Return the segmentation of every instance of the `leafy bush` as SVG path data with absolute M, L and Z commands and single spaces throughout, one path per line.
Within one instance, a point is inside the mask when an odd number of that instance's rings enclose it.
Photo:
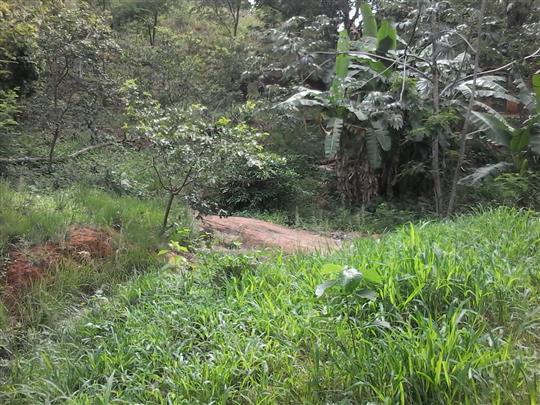
M 465 206 L 475 204 L 528 208 L 540 210 L 540 172 L 526 172 L 522 174 L 518 173 L 504 173 L 494 179 L 484 182 L 482 186 L 478 188 L 474 188 L 473 192 L 464 193 L 461 203 Z
M 227 211 L 258 210 L 262 211 L 287 209 L 293 206 L 298 192 L 298 175 L 288 167 L 287 160 L 274 154 L 260 155 L 259 160 L 246 159 L 233 169 L 231 180 L 221 187 L 220 193 L 217 199 L 217 203 Z

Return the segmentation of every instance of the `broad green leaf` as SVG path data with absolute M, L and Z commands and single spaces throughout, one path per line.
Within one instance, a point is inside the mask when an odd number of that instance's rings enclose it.
M 380 274 L 374 269 L 363 269 L 362 274 L 364 278 L 368 281 L 373 283 L 380 284 L 384 281 L 383 280 Z
M 458 184 L 473 187 L 477 187 L 481 185 L 485 180 L 496 177 L 505 172 L 512 171 L 514 168 L 514 164 L 507 162 L 498 162 L 500 163 L 485 166 L 478 168 L 471 174 L 459 180 Z
M 524 150 L 529 146 L 531 135 L 529 128 L 521 128 L 515 130 L 512 137 L 510 144 L 510 150 L 516 153 L 520 152 Z
M 378 327 L 389 329 L 391 329 L 391 325 L 388 321 L 381 319 L 377 319 L 373 324 Z
M 361 110 L 359 108 L 355 108 L 350 111 L 356 116 L 356 118 L 360 121 L 364 121 L 368 120 L 368 116 Z
M 360 8 L 362 16 L 362 25 L 363 35 L 368 37 L 372 37 L 376 38 L 378 29 L 376 20 L 372 12 L 371 6 L 363 1 L 360 5 Z
M 535 122 L 534 124 L 530 126 L 530 141 L 529 146 L 532 151 L 537 154 L 540 155 L 540 122 Z M 535 120 L 540 121 L 540 115 L 539 114 Z
M 316 287 L 315 292 L 316 297 L 321 297 L 323 294 L 324 296 L 325 291 L 330 288 L 337 284 L 340 281 L 337 279 L 335 280 L 330 280 L 325 282 L 321 284 Z
M 335 76 L 331 88 L 331 93 L 333 101 L 336 102 L 340 101 L 345 97 L 344 82 L 348 75 L 348 71 L 350 62 L 350 57 L 348 53 L 350 49 L 349 37 L 347 31 L 343 30 L 339 35 L 337 47 L 337 52 L 335 70 Z
M 358 291 L 357 295 L 362 298 L 372 301 L 376 300 L 378 298 L 378 294 L 374 291 L 369 289 L 362 289 Z
M 489 140 L 497 144 L 509 147 L 512 138 L 513 128 L 509 126 L 506 122 L 492 115 L 476 111 L 471 112 L 471 121 L 478 130 L 482 131 Z
M 379 146 L 379 142 L 377 138 L 377 130 L 371 129 L 366 130 L 366 143 L 368 158 L 370 164 L 372 168 L 376 169 L 380 168 L 382 164 L 382 160 L 381 151 Z
M 302 88 L 299 88 L 300 91 L 278 105 L 280 106 L 296 108 L 301 107 L 326 106 L 329 102 L 324 98 L 324 94 L 320 91 Z
M 382 23 L 380 28 L 377 33 L 377 40 L 378 44 L 377 47 L 377 51 L 381 53 L 386 53 L 390 50 L 396 49 L 397 45 L 397 33 L 395 29 L 390 21 L 385 19 Z
M 391 75 L 392 77 L 393 71 L 392 69 L 388 69 L 381 61 L 368 61 L 368 63 L 371 69 L 389 79 Z
M 324 274 L 333 274 L 335 275 L 342 271 L 344 266 L 339 264 L 330 263 L 326 263 L 321 269 L 321 273 Z
M 359 121 L 367 121 L 369 117 L 368 116 L 364 111 L 361 103 L 354 102 L 350 101 L 346 101 L 348 102 L 341 103 L 340 107 L 344 109 L 348 112 L 354 114 Z
M 336 76 L 341 79 L 345 79 L 347 77 L 349 64 L 350 60 L 350 56 L 347 54 L 350 50 L 350 45 L 349 36 L 347 30 L 340 31 L 337 47 L 337 51 L 340 53 L 337 58 L 336 63 Z M 341 53 L 345 52 L 345 54 Z
M 476 93 L 476 98 L 498 98 L 519 103 L 518 99 L 510 94 L 504 84 L 506 79 L 502 76 L 490 75 L 488 76 L 479 77 L 476 82 L 477 86 Z M 468 80 L 456 87 L 456 90 L 463 94 L 464 97 L 468 99 L 472 96 L 473 80 Z
M 362 279 L 362 274 L 357 269 L 353 268 L 347 268 L 342 271 L 340 278 L 340 282 L 346 293 L 349 294 L 353 292 L 357 287 Z
M 343 119 L 337 118 L 332 118 L 329 123 L 331 130 L 326 133 L 325 144 L 325 154 L 327 157 L 331 157 L 335 155 L 339 147 L 341 135 L 344 123 Z
M 380 146 L 381 146 L 382 150 L 386 151 L 386 152 L 390 150 L 391 148 L 391 137 L 388 131 L 384 130 L 376 130 L 376 136 Z
M 375 51 L 377 47 L 377 41 L 376 37 L 368 36 L 364 36 L 359 39 L 353 42 L 353 48 L 360 51 L 369 52 L 371 53 Z

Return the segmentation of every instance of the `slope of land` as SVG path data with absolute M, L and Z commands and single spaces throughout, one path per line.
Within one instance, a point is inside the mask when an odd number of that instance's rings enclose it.
M 181 404 L 292 403 L 534 403 L 538 396 L 538 352 L 540 332 L 538 274 L 540 267 L 540 220 L 536 214 L 505 210 L 498 210 L 449 222 L 406 227 L 377 241 L 365 237 L 327 256 L 319 254 L 264 257 L 263 261 L 252 255 L 202 254 L 192 271 L 149 271 L 121 287 L 111 298 L 97 292 L 84 314 L 38 336 L 27 354 L 18 358 L 2 376 L 5 383 L 0 387 L 0 403 L 16 404 L 65 402 L 78 404 L 109 403 Z M 354 294 L 342 293 L 339 284 L 318 299 L 314 293 L 316 286 L 335 277 L 336 268 L 353 267 L 365 275 Z

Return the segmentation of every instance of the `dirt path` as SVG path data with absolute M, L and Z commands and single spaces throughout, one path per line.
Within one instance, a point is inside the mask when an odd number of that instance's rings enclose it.
M 280 248 L 289 253 L 301 251 L 314 251 L 318 250 L 325 251 L 339 248 L 341 244 L 339 241 L 310 232 L 302 230 L 292 229 L 256 219 L 240 217 L 231 217 L 221 218 L 218 216 L 208 216 L 202 219 L 202 228 L 206 230 L 239 237 L 247 247 L 271 247 Z

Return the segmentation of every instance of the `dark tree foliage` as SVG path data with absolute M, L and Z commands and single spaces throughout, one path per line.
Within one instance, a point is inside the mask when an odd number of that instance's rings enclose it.
M 284 19 L 288 19 L 294 16 L 314 17 L 315 16 L 324 14 L 331 18 L 347 16 L 351 7 L 348 0 L 300 0 L 296 1 L 280 0 L 257 0 L 255 4 L 259 7 L 270 9 L 278 12 Z
M 32 89 L 32 84 L 38 77 L 38 71 L 35 59 L 35 55 L 37 48 L 36 39 L 38 27 L 36 11 L 27 5 L 4 3 L 0 1 L 0 90 L 8 90 L 17 88 L 22 94 L 28 94 Z

